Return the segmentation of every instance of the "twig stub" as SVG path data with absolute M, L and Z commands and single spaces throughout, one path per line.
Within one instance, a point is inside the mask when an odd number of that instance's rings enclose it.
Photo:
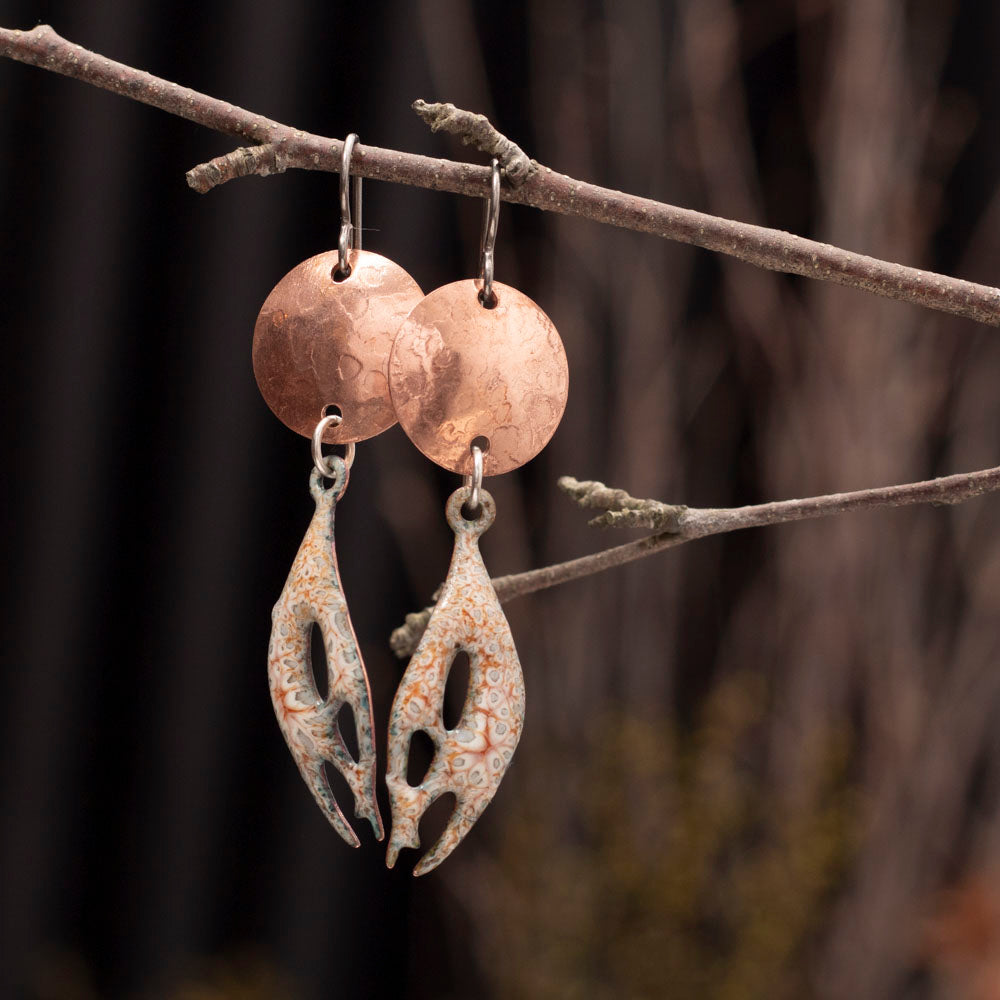
M 418 99 L 410 106 L 427 123 L 433 132 L 443 131 L 459 136 L 463 144 L 472 145 L 480 151 L 497 158 L 511 187 L 519 187 L 538 167 L 518 145 L 498 131 L 485 116 L 461 109 L 450 103 L 430 103 Z
M 284 172 L 288 167 L 280 146 L 274 143 L 267 143 L 261 146 L 249 147 L 241 147 L 197 166 L 188 171 L 185 176 L 189 186 L 199 193 L 206 193 L 213 188 L 232 179 L 254 175 L 265 177 L 271 174 Z
M 630 496 L 625 490 L 610 488 L 597 481 L 579 481 L 571 476 L 563 476 L 557 482 L 558 487 L 581 507 L 604 510 L 604 514 L 592 519 L 588 522 L 590 526 L 606 528 L 611 527 L 628 528 L 639 527 L 658 532 L 676 533 L 682 530 L 682 520 L 688 509 L 685 505 L 673 505 L 650 499 L 637 499 Z
M 427 627 L 434 604 L 420 611 L 407 614 L 403 625 L 395 629 L 390 636 L 390 647 L 395 655 L 399 658 L 405 658 L 413 653 Z

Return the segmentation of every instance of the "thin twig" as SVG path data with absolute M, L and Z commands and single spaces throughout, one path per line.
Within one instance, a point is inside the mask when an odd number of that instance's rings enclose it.
M 512 187 L 519 187 L 538 167 L 518 145 L 499 132 L 485 116 L 461 109 L 450 103 L 428 103 L 419 99 L 410 106 L 434 132 L 445 131 L 459 136 L 465 145 L 471 145 L 488 155 L 496 157 Z
M 852 287 L 1000 327 L 1000 289 L 884 261 L 779 231 L 730 220 L 591 185 L 539 166 L 519 187 L 503 185 L 502 199 L 695 245 L 728 255 L 769 270 L 797 274 Z M 150 105 L 237 138 L 257 144 L 274 143 L 285 167 L 338 172 L 341 141 L 305 133 L 88 51 L 61 38 L 50 26 L 42 25 L 28 31 L 0 29 L 0 55 L 66 75 Z M 359 176 L 482 198 L 489 193 L 489 168 L 368 146 L 356 146 L 351 167 Z M 199 183 L 207 176 L 195 168 Z
M 671 529 L 589 555 L 522 573 L 497 578 L 492 581 L 501 603 L 544 589 L 610 569 L 699 538 L 750 528 L 834 515 L 852 511 L 917 504 L 950 505 L 1000 490 L 1000 467 L 907 484 L 734 508 L 678 508 L 655 501 L 635 500 L 623 491 L 610 489 L 599 483 L 579 483 L 566 476 L 559 484 L 581 506 L 615 510 L 672 508 Z M 389 643 L 398 657 L 411 655 L 428 622 L 433 606 L 407 616 L 406 624 L 394 631 Z M 610 522 L 619 526 L 627 522 Z

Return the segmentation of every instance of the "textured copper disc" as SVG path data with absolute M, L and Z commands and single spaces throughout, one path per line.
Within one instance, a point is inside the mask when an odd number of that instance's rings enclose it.
M 490 442 L 483 462 L 486 476 L 514 470 L 535 456 L 551 438 L 562 416 L 568 395 L 568 367 L 564 347 L 550 319 L 531 299 L 515 289 L 494 281 L 497 306 L 487 310 L 478 300 L 480 282 L 466 279 L 434 290 L 416 306 L 398 332 L 389 362 L 389 385 L 396 414 L 403 429 L 425 455 L 448 470 L 468 476 L 472 471 L 471 442 L 482 435 Z
M 339 406 L 343 422 L 325 432 L 324 440 L 329 443 L 347 443 L 367 439 L 390 427 L 396 421 L 387 384 L 387 364 L 394 336 L 410 311 L 423 298 L 419 286 L 400 266 L 376 253 L 351 250 L 351 275 L 338 282 L 332 276 L 339 263 L 337 251 L 324 252 L 297 265 L 272 290 L 261 309 L 255 327 L 252 352 L 254 372 L 263 397 L 276 416 L 290 428 L 309 438 L 327 406 Z

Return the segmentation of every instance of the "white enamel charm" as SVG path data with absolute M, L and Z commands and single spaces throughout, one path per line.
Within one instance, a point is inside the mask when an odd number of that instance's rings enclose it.
M 427 627 L 396 691 L 389 725 L 387 782 L 392 806 L 392 828 L 387 853 L 387 865 L 392 868 L 402 847 L 419 847 L 418 824 L 432 801 L 449 792 L 456 796 L 456 807 L 439 839 L 417 865 L 413 874 L 422 875 L 436 867 L 454 850 L 491 801 L 510 762 L 521 733 L 524 714 L 524 680 L 512 636 L 478 548 L 478 538 L 494 522 L 496 505 L 488 492 L 480 492 L 480 516 L 468 521 L 461 511 L 472 492 L 466 486 L 452 494 L 446 508 L 448 522 L 455 534 L 455 547 L 448 575 Z M 458 723 L 451 731 L 444 726 L 442 712 L 448 672 L 457 654 L 463 651 L 469 655 L 470 672 L 469 691 Z M 418 729 L 427 733 L 435 745 L 434 757 L 421 785 L 412 788 L 406 775 L 411 738 Z
M 380 841 L 384 834 L 375 795 L 375 754 L 370 689 L 341 586 L 334 544 L 334 515 L 336 504 L 346 488 L 349 472 L 343 460 L 336 455 L 326 458 L 334 482 L 324 489 L 321 473 L 314 469 L 309 486 L 317 507 L 274 611 L 268 657 L 270 690 L 279 725 L 306 784 L 334 829 L 352 846 L 361 846 L 357 836 L 345 819 L 333 795 L 324 768 L 324 761 L 334 766 L 346 779 L 354 798 L 356 816 L 368 819 Z M 314 622 L 322 635 L 327 662 L 328 692 L 322 700 L 315 685 L 311 663 L 311 638 Z M 354 761 L 341 734 L 337 716 L 345 702 L 353 709 L 360 758 Z

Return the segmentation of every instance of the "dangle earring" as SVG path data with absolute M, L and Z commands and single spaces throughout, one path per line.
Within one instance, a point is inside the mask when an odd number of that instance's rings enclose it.
M 432 802 L 446 792 L 455 794 L 457 804 L 440 838 L 415 866 L 415 876 L 431 871 L 453 851 L 493 798 L 519 741 L 524 717 L 524 681 L 512 635 L 478 548 L 478 539 L 496 519 L 495 500 L 482 486 L 482 477 L 512 471 L 534 457 L 550 439 L 563 415 L 568 391 L 568 367 L 563 345 L 551 321 L 533 301 L 515 289 L 492 280 L 500 198 L 500 166 L 493 159 L 491 194 L 485 205 L 480 261 L 481 280 L 462 280 L 432 291 L 413 309 L 395 338 L 389 365 L 390 393 L 401 427 L 425 456 L 445 468 L 468 478 L 446 503 L 446 518 L 456 538 L 448 574 L 425 631 L 407 667 L 394 698 L 389 725 L 387 782 L 393 816 L 386 863 L 392 868 L 402 847 L 419 847 L 418 823 Z M 456 655 L 468 653 L 470 674 L 468 694 L 456 727 L 447 730 L 442 715 L 447 676 Z M 412 736 L 421 729 L 432 739 L 435 753 L 423 782 L 414 788 L 407 781 L 407 762 Z
M 369 820 L 379 841 L 384 834 L 375 794 L 375 755 L 370 687 L 342 590 L 334 544 L 334 508 L 346 489 L 357 442 L 372 437 L 395 423 L 387 382 L 387 364 L 393 338 L 402 321 L 423 296 L 419 287 L 403 269 L 382 256 L 360 249 L 361 179 L 354 180 L 354 222 L 349 201 L 349 167 L 357 135 L 351 134 L 344 143 L 340 179 L 341 225 L 337 250 L 322 253 L 296 266 L 272 290 L 260 311 L 254 331 L 253 367 L 262 395 L 274 413 L 291 429 L 312 439 L 313 470 L 309 486 L 317 507 L 273 613 L 268 659 L 270 690 L 279 725 L 303 779 L 332 826 L 350 845 L 361 846 L 332 794 L 323 763 L 337 767 L 352 791 L 356 815 Z M 311 642 L 315 624 L 322 638 L 326 658 L 327 694 L 321 698 L 313 674 Z M 345 704 L 353 711 L 359 755 L 356 762 L 344 741 L 337 715 Z M 346 445 L 345 456 L 323 456 L 322 442 Z

